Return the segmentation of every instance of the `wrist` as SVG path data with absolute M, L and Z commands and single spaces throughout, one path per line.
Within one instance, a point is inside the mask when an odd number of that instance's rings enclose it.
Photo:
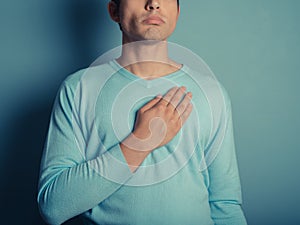
M 152 143 L 153 141 L 152 139 L 147 137 L 143 137 L 136 132 L 133 132 L 122 141 L 122 145 L 124 146 L 133 152 L 140 155 L 148 154 L 154 150 L 157 146 L 156 144 Z
M 127 163 L 129 168 L 130 168 L 131 172 L 133 172 L 139 167 L 150 152 L 151 151 L 140 151 L 134 150 L 130 148 L 127 148 L 129 147 L 123 144 L 125 143 L 120 143 L 120 147 L 125 159 Z

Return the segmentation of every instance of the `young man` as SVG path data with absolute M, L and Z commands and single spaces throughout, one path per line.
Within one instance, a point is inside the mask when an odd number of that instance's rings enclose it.
M 118 23 L 122 32 L 122 52 L 120 57 L 107 63 L 78 72 L 67 78 L 62 85 L 54 106 L 41 166 L 38 200 L 41 212 L 46 221 L 51 224 L 60 224 L 74 216 L 81 215 L 86 224 L 113 224 L 148 225 L 159 224 L 198 225 L 223 224 L 242 225 L 246 223 L 241 207 L 241 191 L 233 139 L 230 102 L 226 92 L 221 88 L 222 98 L 217 98 L 217 86 L 206 79 L 203 85 L 209 84 L 206 94 L 190 74 L 195 72 L 169 58 L 167 40 L 174 30 L 180 11 L 178 0 L 115 0 L 108 3 L 108 7 L 111 18 Z M 202 156 L 213 149 L 219 149 L 210 162 Z M 214 107 L 218 108 L 216 119 L 214 115 Z M 199 170 L 203 162 L 207 166 Z

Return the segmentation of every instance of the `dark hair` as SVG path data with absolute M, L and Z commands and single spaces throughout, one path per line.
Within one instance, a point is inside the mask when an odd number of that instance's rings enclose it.
M 118 8 L 119 8 L 120 2 L 122 0 L 111 0 L 116 3 L 117 7 Z M 179 7 L 179 0 L 177 0 L 177 4 Z

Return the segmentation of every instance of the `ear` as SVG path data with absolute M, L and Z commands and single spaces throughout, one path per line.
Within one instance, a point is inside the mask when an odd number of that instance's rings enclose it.
M 111 0 L 108 4 L 108 9 L 110 16 L 112 20 L 118 23 L 120 23 L 120 19 L 118 9 L 116 3 L 112 1 Z
M 178 5 L 177 20 L 180 15 L 180 6 Z

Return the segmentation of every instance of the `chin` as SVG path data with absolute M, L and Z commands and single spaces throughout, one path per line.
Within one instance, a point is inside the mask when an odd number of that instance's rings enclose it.
M 148 37 L 150 38 L 146 38 L 142 41 L 163 41 L 163 39 L 162 38 L 152 37 Z
M 144 35 L 144 39 L 146 40 L 150 40 L 161 41 L 165 39 L 161 32 L 156 28 L 152 28 L 148 29 Z

